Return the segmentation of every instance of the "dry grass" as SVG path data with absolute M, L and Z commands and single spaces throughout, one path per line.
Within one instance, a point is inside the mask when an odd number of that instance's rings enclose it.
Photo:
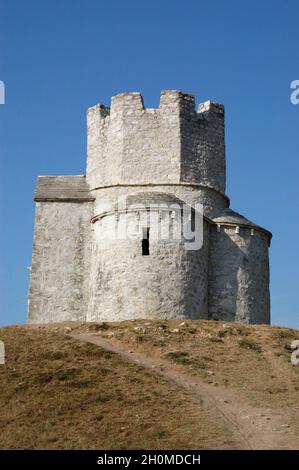
M 246 398 L 258 406 L 294 406 L 299 405 L 299 366 L 293 367 L 290 361 L 290 344 L 295 339 L 299 339 L 299 332 L 291 329 L 286 328 L 205 321 L 158 321 L 154 322 L 142 321 L 124 322 L 106 324 L 105 331 L 98 332 L 104 337 L 118 340 L 129 345 L 133 350 L 146 352 L 157 357 L 162 357 L 193 375 L 199 375 L 205 382 L 216 385 L 224 385 L 241 391 Z M 90 330 L 94 326 L 86 324 L 80 327 L 80 331 Z
M 279 410 L 290 428 L 292 435 L 299 439 L 299 424 L 297 420 L 299 405 L 299 366 L 295 367 L 290 364 L 290 343 L 299 337 L 298 332 L 287 328 L 245 325 L 203 321 L 129 321 L 118 323 L 84 324 L 33 327 L 27 326 L 0 328 L 0 338 L 6 344 L 6 364 L 0 367 L 1 390 L 0 395 L 0 449 L 127 449 L 136 448 L 177 449 L 239 448 L 240 444 L 221 415 L 211 415 L 198 398 L 173 383 L 123 359 L 118 355 L 94 345 L 67 337 L 68 332 L 89 333 L 123 343 L 127 349 L 143 353 L 170 364 L 177 370 L 199 378 L 212 386 L 225 386 L 227 390 L 234 391 L 258 410 L 266 409 L 269 416 Z
M 1 432 L 0 449 L 112 449 L 149 448 L 164 449 L 187 448 L 237 448 L 238 444 L 222 419 L 212 420 L 200 403 L 175 385 L 123 360 L 117 355 L 88 343 L 82 343 L 45 327 L 37 329 L 25 327 L 0 328 L 0 339 L 4 341 L 6 346 L 6 364 L 0 367 L 1 390 L 0 395 L 0 426 Z M 88 325 L 92 331 L 102 334 L 110 333 L 111 325 Z M 126 327 L 121 329 L 124 334 L 129 322 Z

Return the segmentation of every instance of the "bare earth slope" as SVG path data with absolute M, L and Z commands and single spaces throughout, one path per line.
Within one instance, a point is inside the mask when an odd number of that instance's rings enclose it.
M 299 366 L 292 366 L 290 360 L 290 343 L 299 337 L 299 332 L 284 328 L 201 321 L 128 321 L 123 323 L 85 324 L 73 323 L 50 325 L 9 327 L 0 329 L 0 340 L 4 341 L 6 349 L 6 365 L 0 365 L 0 448 L 5 449 L 79 449 L 128 449 L 132 448 L 179 449 L 299 449 Z

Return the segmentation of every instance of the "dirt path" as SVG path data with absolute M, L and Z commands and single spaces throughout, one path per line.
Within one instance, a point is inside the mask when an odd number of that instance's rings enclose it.
M 161 358 L 154 357 L 144 353 L 133 351 L 125 344 L 115 340 L 109 341 L 98 334 L 68 334 L 78 340 L 89 342 L 120 355 L 126 360 L 144 367 L 153 374 L 158 375 L 184 389 L 192 395 L 192 399 L 198 399 L 203 406 L 207 409 L 212 419 L 222 417 L 230 428 L 233 435 L 243 449 L 293 449 L 298 447 L 298 442 L 294 442 L 290 431 L 285 424 L 285 416 L 267 409 L 256 408 L 244 401 L 235 390 L 221 386 L 216 387 L 206 383 L 197 377 L 191 376 L 181 371 L 174 365 Z

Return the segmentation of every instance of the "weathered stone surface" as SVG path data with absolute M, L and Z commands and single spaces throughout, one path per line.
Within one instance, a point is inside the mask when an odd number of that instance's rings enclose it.
M 268 242 L 269 238 L 267 234 L 254 229 L 253 236 L 250 226 L 240 227 L 238 234 L 235 227 L 222 225 L 219 230 L 215 227 L 211 227 L 210 236 L 209 293 L 209 314 L 211 319 L 252 323 L 270 323 L 269 270 L 268 257 Z
M 34 198 L 36 202 L 43 201 L 53 201 L 51 202 L 59 201 L 63 202 L 64 201 L 74 202 L 81 201 L 91 201 L 94 199 L 89 190 L 89 187 L 86 181 L 86 177 L 82 175 L 77 176 L 40 176 L 37 181 Z
M 271 237 L 269 232 L 229 209 L 229 200 L 225 194 L 226 178 L 224 131 L 224 106 L 210 101 L 200 104 L 196 112 L 194 96 L 178 91 L 162 91 L 159 109 L 145 109 L 140 93 L 123 93 L 112 98 L 111 107 L 97 105 L 89 109 L 87 115 L 88 143 L 87 176 L 39 177 L 35 193 L 36 217 L 29 299 L 29 322 L 48 322 L 68 320 L 109 321 L 138 318 L 205 318 L 256 323 L 269 323 L 270 316 L 268 245 Z M 152 227 L 145 222 L 143 229 L 149 229 L 150 255 L 142 255 L 143 233 L 139 227 L 135 238 L 115 239 L 114 232 L 125 216 L 127 225 L 135 230 L 139 202 L 149 206 L 152 202 L 194 206 L 197 202 L 203 205 L 203 245 L 199 250 L 187 251 L 183 240 L 171 239 L 154 239 Z M 120 211 L 118 203 L 125 200 L 134 208 L 129 211 Z M 163 228 L 168 220 L 162 215 L 159 224 Z M 175 215 L 171 231 L 175 230 L 177 211 Z
M 89 279 L 91 255 L 91 227 L 90 220 L 92 216 L 92 202 L 83 202 L 79 203 L 69 202 L 36 202 L 36 209 L 34 239 L 29 296 L 29 322 L 33 323 L 56 322 L 70 320 L 85 320 L 87 305 L 89 297 Z
M 159 109 L 144 109 L 142 98 L 139 93 L 122 94 L 112 98 L 111 109 L 98 105 L 90 109 L 87 116 L 88 128 L 88 146 L 87 179 L 91 189 L 119 184 L 145 184 L 188 183 L 208 186 L 224 193 L 225 189 L 224 117 L 223 107 L 209 102 L 201 106 L 198 113 L 195 111 L 194 96 L 177 91 L 165 91 L 161 93 L 160 105 Z
M 209 223 L 204 221 L 204 235 L 205 243 L 201 249 L 188 251 L 185 247 L 184 240 L 168 240 L 156 239 L 152 235 L 150 241 L 150 256 L 142 256 L 142 234 L 136 230 L 136 239 L 115 240 L 113 234 L 116 223 L 121 224 L 124 218 L 129 227 L 136 228 L 136 215 L 134 210 L 128 213 L 119 215 L 118 221 L 115 220 L 115 212 L 110 212 L 94 222 L 94 241 L 92 255 L 92 268 L 90 290 L 90 301 L 87 318 L 88 321 L 103 321 L 139 318 L 149 318 L 153 319 L 164 318 L 208 318 L 208 285 Z M 169 222 L 171 227 L 177 222 L 170 220 L 164 212 L 159 224 L 162 232 Z M 156 201 L 172 201 L 169 196 L 161 198 L 161 193 L 157 193 Z M 150 228 L 151 234 L 154 229 L 150 223 L 144 223 Z M 149 193 L 148 202 L 153 200 L 153 193 Z M 179 213 L 175 214 L 180 217 Z

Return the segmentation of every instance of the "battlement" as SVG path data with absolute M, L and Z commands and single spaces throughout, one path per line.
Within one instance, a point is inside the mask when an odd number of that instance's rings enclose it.
M 224 105 L 210 101 L 207 101 L 199 104 L 196 112 L 196 108 L 194 95 L 175 90 L 164 90 L 166 91 L 161 91 L 159 108 L 145 108 L 143 97 L 139 92 L 133 92 L 121 93 L 111 98 L 111 108 L 103 104 L 98 104 L 88 109 L 86 113 L 97 114 L 103 119 L 111 115 L 114 119 L 118 113 L 127 113 L 128 115 L 140 112 L 150 112 L 150 113 L 159 111 L 161 113 L 166 112 L 177 112 L 181 114 L 188 114 L 196 116 L 196 113 L 201 119 L 202 113 L 211 112 L 223 115 L 224 113 Z
M 161 91 L 159 108 L 145 108 L 141 94 L 136 92 L 124 93 L 111 97 L 111 107 L 99 104 L 87 110 L 88 142 L 87 180 L 92 189 L 110 185 L 139 183 L 143 184 L 188 183 L 208 186 L 225 193 L 224 111 L 223 105 L 209 101 L 200 104 L 196 111 L 194 96 L 177 90 Z

